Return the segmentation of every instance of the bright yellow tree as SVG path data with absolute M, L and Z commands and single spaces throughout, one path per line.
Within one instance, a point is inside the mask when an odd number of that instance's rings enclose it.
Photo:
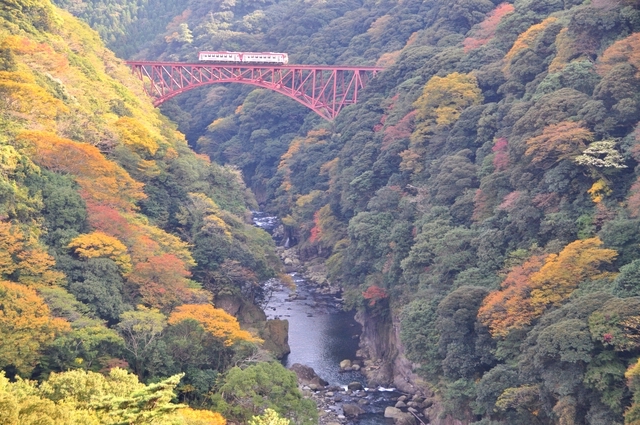
M 52 286 L 60 284 L 65 277 L 62 273 L 54 269 L 55 261 L 39 243 L 34 235 L 26 235 L 20 227 L 7 222 L 0 222 L 0 279 L 5 279 L 23 283 L 30 286 Z
M 253 336 L 247 331 L 241 329 L 237 319 L 223 310 L 215 308 L 210 304 L 188 304 L 177 307 L 173 313 L 169 316 L 168 323 L 172 325 L 184 320 L 194 320 L 200 323 L 206 331 L 210 333 L 215 337 L 222 340 L 225 346 L 229 346 L 239 341 L 244 341 L 256 343 L 262 342 L 260 339 Z
M 70 326 L 65 320 L 51 317 L 48 307 L 40 296 L 32 289 L 20 284 L 0 280 L 0 369 L 12 365 L 22 374 L 29 374 L 38 362 L 41 351 L 59 334 L 70 330 Z
M 132 270 L 131 258 L 127 251 L 127 247 L 116 238 L 108 235 L 99 231 L 88 234 L 79 235 L 66 246 L 71 249 L 80 257 L 85 259 L 103 257 L 112 259 L 120 268 L 123 273 L 128 273 Z

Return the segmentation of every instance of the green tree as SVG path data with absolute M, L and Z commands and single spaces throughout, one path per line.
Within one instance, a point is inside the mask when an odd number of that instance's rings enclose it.
M 317 422 L 317 413 L 315 403 L 310 400 L 304 399 L 297 387 L 297 375 L 275 362 L 263 362 L 244 368 L 234 367 L 228 371 L 221 386 L 213 397 L 214 408 L 230 419 L 246 423 L 251 417 L 261 414 L 265 409 L 270 408 L 276 411 L 281 416 L 290 420 L 294 424 L 312 424 Z

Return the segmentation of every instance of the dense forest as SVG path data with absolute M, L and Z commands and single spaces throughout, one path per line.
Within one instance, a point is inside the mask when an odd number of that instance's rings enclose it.
M 300 396 L 289 374 L 276 363 L 246 361 L 258 355 L 259 328 L 250 333 L 209 301 L 228 294 L 259 305 L 264 281 L 280 273 L 269 236 L 245 224 L 247 209 L 259 206 L 279 215 L 301 258 L 343 287 L 345 300 L 364 322 L 363 345 L 369 357 L 382 362 L 369 382 L 394 383 L 400 375 L 432 400 L 431 423 L 490 425 L 640 424 L 640 2 L 636 0 L 401 0 L 220 0 L 99 2 L 60 0 L 58 4 L 94 27 L 117 55 L 154 60 L 194 60 L 199 49 L 289 52 L 290 63 L 376 65 L 386 68 L 366 89 L 359 103 L 343 110 L 334 122 L 326 122 L 297 103 L 272 92 L 231 85 L 215 85 L 185 93 L 154 111 L 129 73 L 91 30 L 44 0 L 4 1 L 0 14 L 0 165 L 1 290 L 0 347 L 0 401 L 16 411 L 87 416 L 97 424 L 108 416 L 126 420 L 134 416 L 187 423 L 199 414 L 203 421 L 246 421 L 269 406 L 296 423 L 313 422 L 316 415 Z M 280 395 L 248 407 L 224 396 L 250 392 L 241 385 L 274 385 L 263 376 L 282 376 Z M 155 394 L 162 402 L 141 411 L 114 404 L 124 396 L 132 406 Z M 404 376 L 396 364 L 404 356 L 414 369 Z M 174 394 L 191 408 L 169 402 Z M 388 343 L 376 347 L 372 333 Z M 260 390 L 245 398 L 256 401 Z
M 3 2 L 0 11 L 0 420 L 2 424 L 224 424 L 226 420 L 262 423 L 260 415 L 291 417 L 297 423 L 313 423 L 317 415 L 313 402 L 301 398 L 294 373 L 285 369 L 267 352 L 269 335 L 264 314 L 256 307 L 265 297 L 263 282 L 282 274 L 270 235 L 250 224 L 250 210 L 258 207 L 236 167 L 218 165 L 190 150 L 183 135 L 145 99 L 140 85 L 122 61 L 105 48 L 98 34 L 69 14 L 43 0 L 27 2 Z M 255 319 L 242 329 L 238 319 L 211 303 L 224 297 L 233 301 Z

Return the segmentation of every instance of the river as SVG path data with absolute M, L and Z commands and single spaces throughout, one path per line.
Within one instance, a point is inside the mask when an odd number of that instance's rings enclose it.
M 339 364 L 344 359 L 355 360 L 362 326 L 354 320 L 354 313 L 342 310 L 341 300 L 334 295 L 322 294 L 316 291 L 314 285 L 297 274 L 292 274 L 296 287 L 293 291 L 286 287 L 278 287 L 273 293 L 265 309 L 268 318 L 288 319 L 289 323 L 289 344 L 292 352 L 281 360 L 287 368 L 296 363 L 312 367 L 320 377 L 329 382 L 331 386 L 337 385 L 344 386 L 354 381 L 361 382 L 366 388 L 366 378 L 358 371 L 341 372 Z M 385 407 L 394 404 L 393 397 L 398 397 L 398 393 L 382 390 L 370 391 L 366 397 L 368 404 L 360 406 L 367 412 L 348 424 L 366 425 L 393 424 L 393 420 L 383 418 Z M 278 225 L 277 218 L 267 216 L 261 213 L 254 213 L 254 224 L 270 232 Z M 351 402 L 350 397 L 345 397 L 344 402 Z
M 312 367 L 320 377 L 328 381 L 331 386 L 339 385 L 344 387 L 351 382 L 358 381 L 366 387 L 366 378 L 358 371 L 340 372 L 339 362 L 346 359 L 355 360 L 361 327 L 353 318 L 354 314 L 342 310 L 339 300 L 333 295 L 322 294 L 314 291 L 314 286 L 298 275 L 293 274 L 296 298 L 290 298 L 292 291 L 286 287 L 282 287 L 275 291 L 267 305 L 266 312 L 269 318 L 287 319 L 289 323 L 289 342 L 291 353 L 281 360 L 287 368 L 296 363 Z M 368 404 L 361 406 L 366 412 L 355 421 L 347 422 L 351 424 L 365 425 L 384 424 L 393 424 L 393 420 L 385 420 L 384 415 L 384 408 L 395 403 L 390 399 L 398 396 L 398 393 L 383 390 L 381 391 L 369 391 L 366 397 Z M 357 399 L 344 396 L 343 401 L 357 403 Z

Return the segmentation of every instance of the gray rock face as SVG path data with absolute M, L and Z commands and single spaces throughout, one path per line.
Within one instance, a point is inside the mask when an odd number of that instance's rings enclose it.
M 356 417 L 360 415 L 365 413 L 365 412 L 361 407 L 356 404 L 344 404 L 342 407 L 345 416 L 348 417 Z

